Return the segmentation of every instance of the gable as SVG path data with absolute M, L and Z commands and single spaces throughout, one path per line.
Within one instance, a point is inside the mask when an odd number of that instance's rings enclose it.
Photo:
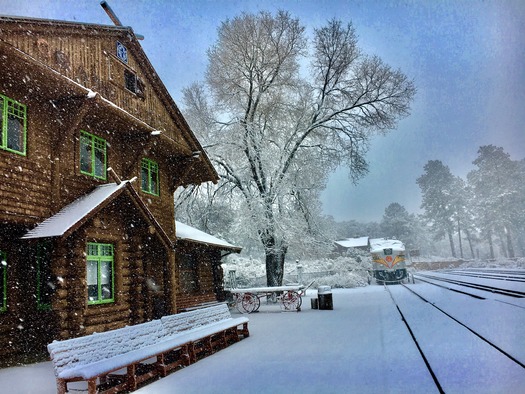
M 127 191 L 129 198 L 133 203 L 140 215 L 141 219 L 148 223 L 166 247 L 172 249 L 172 243 L 165 231 L 155 219 L 153 215 L 144 204 L 131 184 L 135 179 L 123 181 L 119 184 L 115 183 L 104 184 L 97 187 L 89 193 L 77 199 L 54 215 L 50 217 L 25 234 L 21 239 L 31 239 L 61 237 L 66 237 L 73 233 L 124 192 Z M 120 209 L 125 209 L 125 205 L 119 205 Z M 121 215 L 124 213 L 117 210 L 117 214 Z
M 44 79 L 42 87 L 26 86 L 32 95 L 40 95 L 43 100 L 50 100 L 68 106 L 65 101 L 78 99 L 78 90 L 84 90 L 86 95 L 95 94 L 104 109 L 129 119 L 148 132 L 161 131 L 170 153 L 182 157 L 191 157 L 192 153 L 197 151 L 202 152 L 201 160 L 193 165 L 193 169 L 186 179 L 180 179 L 182 185 L 218 180 L 218 176 L 210 161 L 145 54 L 132 29 L 128 27 L 99 25 L 25 18 L 0 17 L 0 26 L 2 53 L 17 52 L 16 57 L 23 58 L 35 69 L 35 73 L 51 77 L 49 88 Z M 29 73 L 17 62 L 5 64 L 13 69 L 10 75 L 19 76 Z M 27 75 L 26 85 L 35 85 L 39 79 L 33 80 L 33 75 Z M 8 84 L 9 80 L 6 75 L 3 84 Z M 7 67 L 6 74 L 11 71 Z

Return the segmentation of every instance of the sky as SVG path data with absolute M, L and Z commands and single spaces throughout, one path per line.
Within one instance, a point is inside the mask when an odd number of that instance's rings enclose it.
M 370 173 L 353 186 L 344 167 L 331 174 L 326 191 L 322 194 L 323 212 L 337 220 L 380 221 L 389 203 L 398 202 L 411 213 L 420 213 L 421 194 L 415 180 L 423 174 L 424 165 L 430 160 L 440 160 L 449 167 L 452 173 L 465 179 L 480 146 L 492 144 L 501 147 L 515 160 L 525 159 L 525 0 L 512 0 L 402 1 L 354 0 L 107 0 L 122 23 L 146 38 L 140 44 L 175 101 L 182 107 L 182 88 L 204 79 L 208 59 L 206 52 L 217 40 L 217 29 L 222 21 L 246 12 L 286 10 L 299 19 L 309 33 L 334 18 L 352 23 L 359 38 L 359 45 L 366 54 L 379 56 L 394 69 L 399 69 L 415 82 L 417 92 L 409 116 L 401 120 L 395 129 L 384 135 L 375 135 L 371 140 L 368 156 Z M 64 20 L 111 25 L 111 20 L 102 8 L 99 0 L 0 0 L 0 14 Z

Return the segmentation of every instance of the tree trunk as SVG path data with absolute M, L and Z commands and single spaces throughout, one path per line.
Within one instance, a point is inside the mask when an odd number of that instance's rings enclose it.
M 519 249 L 521 250 L 521 256 L 525 256 L 525 241 L 524 243 L 525 237 L 525 228 L 523 228 L 517 230 L 517 237 Z
M 505 231 L 507 239 L 508 257 L 510 258 L 514 258 L 515 256 L 512 240 L 511 233 L 511 231 L 506 226 Z
M 286 251 L 286 247 L 282 247 L 278 250 L 274 249 L 270 250 L 266 250 L 266 266 L 267 286 L 282 286 L 283 280 L 284 270 L 284 266 Z
M 494 256 L 494 251 L 492 238 L 492 234 L 490 230 L 489 230 L 487 234 L 488 242 L 489 242 L 490 254 L 490 258 L 492 259 L 496 258 Z
M 506 259 L 508 257 L 507 252 L 507 247 L 504 240 L 504 237 L 501 237 L 501 234 L 499 238 L 500 244 L 500 249 Z
M 456 258 L 456 253 L 454 244 L 452 231 L 449 230 L 447 231 L 450 245 L 452 254 L 452 256 Z
M 261 237 L 261 240 L 265 250 L 267 286 L 281 286 L 283 281 L 285 256 L 287 252 L 287 246 L 283 240 L 278 240 L 270 227 L 260 233 Z
M 472 259 L 475 259 L 475 255 L 474 253 L 472 241 L 470 233 L 468 230 L 465 230 L 465 231 L 469 245 L 470 250 Z
M 461 230 L 460 222 L 459 217 L 457 222 L 458 224 L 458 240 L 459 242 L 460 256 L 462 260 L 464 258 L 463 253 L 462 247 Z

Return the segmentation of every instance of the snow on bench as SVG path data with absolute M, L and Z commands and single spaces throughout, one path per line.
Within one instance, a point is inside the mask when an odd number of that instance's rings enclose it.
M 165 376 L 170 370 L 197 361 L 197 355 L 204 353 L 210 354 L 217 350 L 248 336 L 248 318 L 232 318 L 226 303 L 215 306 L 164 317 L 162 319 L 101 333 L 50 343 L 48 348 L 55 371 L 58 393 L 62 394 L 68 391 L 67 382 L 87 381 L 89 394 L 107 391 L 113 392 L 136 390 L 138 384 L 157 376 Z M 116 373 L 125 368 L 125 372 Z
M 249 319 L 245 317 L 232 318 L 227 304 L 223 303 L 218 305 L 194 310 L 187 312 L 162 317 L 161 322 L 166 332 L 167 336 L 172 336 L 180 340 L 188 340 L 190 344 L 189 351 L 190 360 L 192 363 L 196 361 L 198 356 L 203 353 L 211 354 L 217 349 L 225 347 L 230 343 L 237 342 L 241 336 L 245 338 L 249 336 L 248 324 Z
M 204 308 L 221 304 L 227 302 L 211 301 L 209 302 L 204 302 L 200 304 L 189 307 L 182 308 L 177 311 L 179 312 L 186 312 L 198 309 L 200 309 Z

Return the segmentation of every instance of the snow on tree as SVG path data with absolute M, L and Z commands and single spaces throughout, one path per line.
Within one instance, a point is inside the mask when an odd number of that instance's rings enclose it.
M 419 177 L 416 181 L 420 188 L 422 193 L 422 202 L 421 207 L 424 211 L 423 218 L 431 225 L 431 229 L 434 235 L 437 240 L 447 236 L 449 241 L 452 256 L 456 258 L 456 251 L 453 238 L 455 230 L 458 209 L 457 204 L 458 199 L 457 197 L 459 181 L 450 171 L 449 167 L 445 165 L 439 160 L 430 160 L 424 167 L 425 173 Z
M 414 247 L 412 232 L 414 217 L 408 213 L 408 211 L 400 203 L 391 203 L 385 210 L 380 226 L 383 235 L 388 238 L 392 238 L 400 240 L 408 247 Z
M 371 136 L 378 132 L 385 133 L 396 126 L 398 119 L 409 114 L 409 106 L 415 93 L 414 84 L 400 70 L 394 70 L 377 57 L 366 56 L 358 47 L 354 28 L 335 20 L 314 31 L 312 41 L 308 42 L 304 27 L 286 12 L 281 11 L 275 15 L 265 12 L 246 14 L 224 21 L 219 28 L 217 41 L 208 51 L 209 62 L 205 85 L 193 85 L 184 90 L 185 116 L 204 144 L 222 179 L 212 194 L 232 202 L 236 209 L 235 216 L 239 218 L 238 229 L 257 237 L 265 251 L 267 284 L 271 286 L 282 284 L 284 260 L 290 244 L 301 241 L 306 248 L 319 238 L 321 230 L 319 192 L 325 188 L 328 174 L 341 164 L 348 166 L 350 178 L 355 182 L 368 171 L 366 155 Z
M 512 233 L 517 232 L 523 233 L 525 218 L 525 173 L 523 163 L 511 160 L 510 155 L 501 148 L 491 145 L 479 147 L 477 158 L 473 162 L 478 168 L 468 173 L 467 178 L 475 196 L 477 215 L 477 222 L 489 244 L 491 258 L 495 257 L 494 253 L 493 236 L 497 235 L 502 245 L 502 251 L 506 257 L 515 258 Z

